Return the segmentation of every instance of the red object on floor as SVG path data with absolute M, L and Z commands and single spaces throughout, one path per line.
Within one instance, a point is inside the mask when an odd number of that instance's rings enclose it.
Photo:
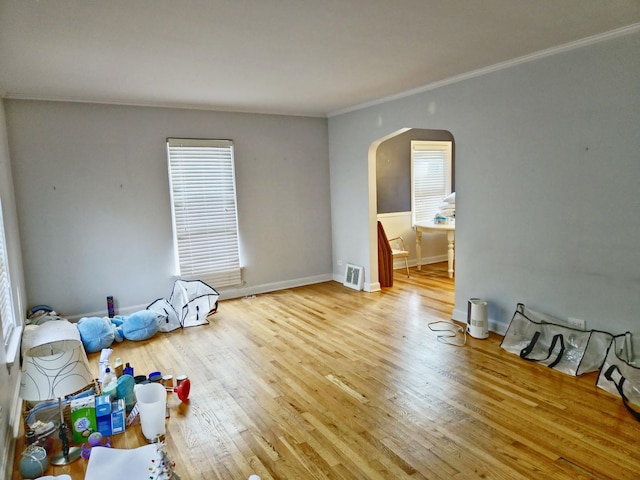
M 166 389 L 173 392 L 177 393 L 178 397 L 183 403 L 187 401 L 190 393 L 190 381 L 188 378 L 183 381 L 178 386 L 171 389 Z

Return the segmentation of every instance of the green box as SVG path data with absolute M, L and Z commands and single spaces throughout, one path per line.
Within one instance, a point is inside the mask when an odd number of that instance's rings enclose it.
M 73 442 L 79 445 L 86 442 L 90 434 L 97 431 L 96 411 L 95 402 L 95 396 L 92 395 L 82 398 L 71 400 L 70 404 L 71 420 L 71 426 L 73 433 Z

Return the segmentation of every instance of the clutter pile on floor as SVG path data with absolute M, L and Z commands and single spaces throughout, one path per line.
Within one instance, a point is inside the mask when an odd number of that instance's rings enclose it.
M 219 294 L 214 288 L 199 280 L 177 280 L 168 299 L 160 298 L 148 305 L 146 309 L 127 315 L 119 315 L 100 317 L 96 316 L 82 317 L 76 324 L 84 347 L 87 353 L 94 353 L 110 347 L 114 342 L 120 342 L 124 340 L 141 341 L 151 338 L 158 332 L 167 332 L 177 329 L 209 323 L 207 317 L 217 310 Z M 29 348 L 29 339 L 33 331 L 38 326 L 51 321 L 68 320 L 46 305 L 39 305 L 32 308 L 28 319 L 23 342 L 23 352 Z

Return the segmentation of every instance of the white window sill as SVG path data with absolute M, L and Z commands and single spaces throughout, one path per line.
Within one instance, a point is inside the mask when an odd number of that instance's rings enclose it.
M 8 367 L 12 367 L 15 362 L 19 360 L 21 340 L 23 327 L 14 328 L 8 341 L 5 345 L 5 353 L 6 363 Z

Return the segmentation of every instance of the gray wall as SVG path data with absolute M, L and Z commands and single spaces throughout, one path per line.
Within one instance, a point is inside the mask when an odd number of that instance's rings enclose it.
M 327 119 L 72 103 L 8 100 L 5 104 L 23 253 L 28 305 L 43 303 L 70 317 L 88 313 L 106 314 L 106 295 L 113 295 L 121 312 L 142 307 L 159 297 L 168 297 L 173 283 L 172 235 L 165 139 L 170 136 L 233 139 L 235 146 L 241 256 L 245 284 L 239 289 L 219 289 L 225 298 L 331 279 L 331 239 Z
M 491 328 L 500 330 L 506 326 L 518 302 L 562 318 L 570 316 L 586 319 L 588 327 L 620 332 L 628 330 L 640 333 L 638 294 L 640 287 L 640 198 L 637 192 L 640 178 L 640 32 L 632 33 L 399 99 L 329 118 L 334 276 L 342 270 L 337 260 L 346 259 L 365 266 L 365 283 L 372 285 L 378 281 L 375 263 L 375 163 L 367 156 L 371 143 L 405 127 L 449 130 L 456 140 L 456 302 L 454 318 L 465 320 L 467 298 L 480 297 L 489 300 Z

